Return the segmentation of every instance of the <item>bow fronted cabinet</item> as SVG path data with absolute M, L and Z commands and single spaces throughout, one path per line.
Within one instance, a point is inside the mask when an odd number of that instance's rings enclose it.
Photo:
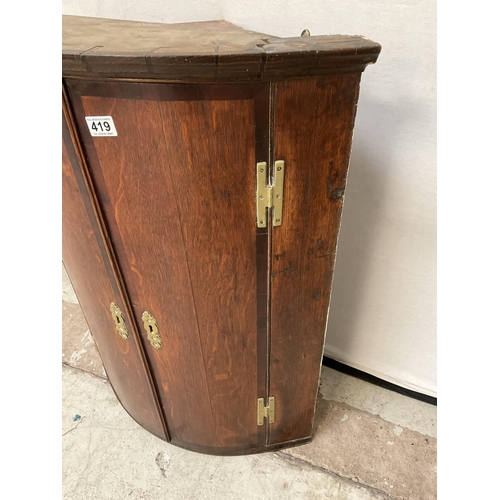
M 63 16 L 63 260 L 119 402 L 140 425 L 160 438 L 187 449 L 214 454 L 245 454 L 305 443 L 311 439 L 338 235 L 361 75 L 367 65 L 376 62 L 381 46 L 360 36 L 306 36 L 284 39 L 244 30 L 224 21 L 170 25 Z

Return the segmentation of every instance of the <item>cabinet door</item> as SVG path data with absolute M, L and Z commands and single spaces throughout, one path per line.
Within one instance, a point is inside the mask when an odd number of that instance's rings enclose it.
M 127 314 L 120 291 L 117 285 L 99 227 L 98 222 L 85 181 L 80 161 L 71 138 L 66 120 L 63 116 L 62 130 L 63 134 L 62 149 L 62 231 L 63 235 L 62 246 L 63 260 L 106 369 L 109 380 L 119 400 L 126 410 L 144 427 L 162 439 L 167 439 L 163 423 L 149 375 L 134 334 L 131 319 Z M 116 303 L 122 312 L 121 322 L 128 331 L 128 338 L 122 338 L 117 330 L 110 307 L 111 303 Z
M 285 161 L 283 225 L 273 228 L 271 283 L 271 307 L 270 392 L 277 400 L 276 423 L 270 426 L 270 444 L 279 443 L 311 436 L 329 305 L 337 240 L 345 188 L 360 77 L 361 73 L 346 73 L 332 76 L 292 80 L 275 83 L 275 112 L 274 159 Z
M 67 80 L 67 85 L 91 174 L 132 306 L 135 323 L 142 333 L 141 339 L 151 367 L 172 442 L 195 450 L 229 453 L 263 446 L 266 442 L 266 426 L 257 426 L 257 397 L 266 397 L 267 335 L 268 232 L 255 227 L 255 163 L 269 160 L 269 84 L 200 85 L 102 82 L 98 83 Z M 85 118 L 90 116 L 112 116 L 117 136 L 91 136 Z M 156 348 L 150 343 L 143 320 L 144 310 L 154 316 L 162 347 Z

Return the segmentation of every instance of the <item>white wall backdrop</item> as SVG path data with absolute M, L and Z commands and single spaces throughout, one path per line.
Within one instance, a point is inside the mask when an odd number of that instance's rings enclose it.
M 382 44 L 382 51 L 378 62 L 363 74 L 334 280 L 326 346 L 327 355 L 344 363 L 405 387 L 433 396 L 437 395 L 436 374 L 436 0 L 329 0 L 316 1 L 294 0 L 187 0 L 166 2 L 158 0 L 63 0 L 63 14 L 170 23 L 224 19 L 244 28 L 278 36 L 297 36 L 307 27 L 312 35 L 329 34 L 360 34 Z

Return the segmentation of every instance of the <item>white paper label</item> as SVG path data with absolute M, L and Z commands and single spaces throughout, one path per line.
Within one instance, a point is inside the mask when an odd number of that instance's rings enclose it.
M 117 132 L 112 118 L 111 116 L 89 116 L 85 118 L 89 128 L 89 130 L 92 136 L 117 136 Z

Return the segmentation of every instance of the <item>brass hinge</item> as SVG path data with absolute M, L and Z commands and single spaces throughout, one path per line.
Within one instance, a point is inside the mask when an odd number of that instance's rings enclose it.
M 274 162 L 273 183 L 268 186 L 266 181 L 267 179 L 267 162 L 261 162 L 257 163 L 256 175 L 257 185 L 256 195 L 257 215 L 257 225 L 259 228 L 266 227 L 267 222 L 266 209 L 273 209 L 273 226 L 280 226 L 282 222 L 283 189 L 284 169 L 284 160 L 279 160 Z
M 257 419 L 258 426 L 263 425 L 264 421 L 264 417 L 266 417 L 269 424 L 274 423 L 275 419 L 275 397 L 268 397 L 268 406 L 264 406 L 264 398 L 258 398 L 257 403 L 258 404 Z

